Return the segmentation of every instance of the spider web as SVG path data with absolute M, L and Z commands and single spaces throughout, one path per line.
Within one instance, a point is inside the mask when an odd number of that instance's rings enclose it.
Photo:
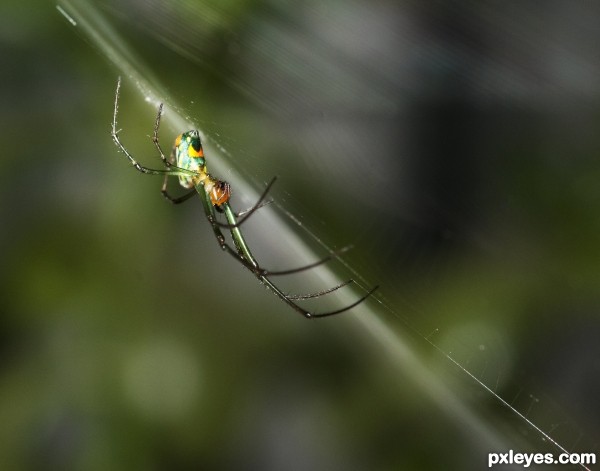
M 299 265 L 352 243 L 353 251 L 308 277 L 281 282 L 291 291 L 313 290 L 351 276 L 362 290 L 381 283 L 377 297 L 356 309 L 352 319 L 365 336 L 366 351 L 374 346 L 383 373 L 407 378 L 459 428 L 466 428 L 477 451 L 463 452 L 484 461 L 486 451 L 596 452 L 598 418 L 593 391 L 598 380 L 585 381 L 597 352 L 591 332 L 598 333 L 597 312 L 597 255 L 590 235 L 599 227 L 597 186 L 589 175 L 599 175 L 598 165 L 589 158 L 589 147 L 599 144 L 585 118 L 593 118 L 600 93 L 593 79 L 600 67 L 587 56 L 597 30 L 558 30 L 561 6 L 541 13 L 523 6 L 518 14 L 482 6 L 471 10 L 455 6 L 436 11 L 409 2 L 401 7 L 393 2 L 305 2 L 297 6 L 267 2 L 255 9 L 251 3 L 182 2 L 104 2 L 101 14 L 84 1 L 61 2 L 61 12 L 127 76 L 122 94 L 138 92 L 154 107 L 166 100 L 164 136 L 197 127 L 203 132 L 211 171 L 233 184 L 238 208 L 250 207 L 272 175 L 280 177 L 272 195 L 274 202 L 246 229 L 254 251 L 268 260 L 264 264 Z M 350 302 L 361 290 L 348 291 L 328 303 Z M 566 246 L 563 238 L 578 237 L 581 251 Z M 584 21 L 586 11 L 568 10 L 575 17 Z M 568 117 L 577 120 L 578 129 L 567 127 Z M 574 149 L 575 155 L 565 164 L 565 153 Z M 559 191 L 553 186 L 567 176 Z

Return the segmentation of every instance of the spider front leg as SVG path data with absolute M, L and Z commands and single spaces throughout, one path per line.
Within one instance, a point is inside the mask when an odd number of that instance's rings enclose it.
M 247 248 L 245 247 L 249 256 L 249 257 L 245 255 L 242 248 L 235 241 L 237 250 L 234 250 L 226 241 L 225 237 L 220 228 L 217 222 L 215 210 L 215 206 L 211 200 L 203 185 L 196 189 L 201 198 L 201 200 L 206 217 L 212 228 L 216 239 L 221 249 L 227 252 L 251 271 L 256 274 L 259 269 L 258 265 Z M 226 208 L 229 208 L 228 203 Z
M 226 228 L 229 230 L 240 255 L 247 260 L 252 262 L 256 268 L 253 270 L 257 275 L 264 276 L 287 275 L 301 272 L 318 266 L 331 260 L 332 256 L 327 256 L 322 259 L 307 265 L 293 269 L 274 271 L 259 268 L 258 264 L 252 255 L 245 241 L 239 228 L 243 222 L 249 218 L 255 211 L 264 205 L 263 201 L 272 186 L 275 182 L 277 177 L 274 177 L 269 184 L 253 207 L 246 211 L 243 218 L 239 220 L 228 204 L 229 197 L 231 192 L 230 185 L 222 181 L 215 181 L 211 191 L 210 200 L 214 209 L 221 213 L 224 213 L 227 219 L 227 223 L 218 222 L 215 217 L 209 216 L 211 225 Z M 349 249 L 347 246 L 334 253 L 339 255 Z M 315 297 L 311 295 L 309 297 Z
M 240 214 L 235 214 L 235 222 L 228 221 L 228 223 L 224 223 L 217 221 L 214 222 L 219 226 L 226 229 L 232 229 L 238 227 L 252 215 L 255 211 L 268 204 L 270 204 L 271 201 L 264 202 L 267 195 L 277 179 L 276 175 L 269 183 L 255 204 L 250 208 L 239 213 Z

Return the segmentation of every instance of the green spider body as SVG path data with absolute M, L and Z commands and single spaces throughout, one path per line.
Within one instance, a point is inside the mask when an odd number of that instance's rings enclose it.
M 181 134 L 176 138 L 174 147 L 175 161 L 177 166 L 199 174 L 206 172 L 205 167 L 205 162 L 203 150 L 200 138 L 198 131 L 190 131 Z M 180 185 L 185 188 L 190 189 L 196 186 L 194 175 L 180 175 L 179 178 Z

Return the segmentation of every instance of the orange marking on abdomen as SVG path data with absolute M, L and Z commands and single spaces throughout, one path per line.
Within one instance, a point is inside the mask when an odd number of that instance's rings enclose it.
M 189 146 L 188 149 L 188 156 L 192 158 L 200 158 L 204 157 L 202 146 L 197 152 L 192 146 Z

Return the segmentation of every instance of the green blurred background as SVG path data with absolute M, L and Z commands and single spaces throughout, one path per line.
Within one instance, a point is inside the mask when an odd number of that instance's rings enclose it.
M 365 285 L 381 284 L 380 295 L 369 306 L 401 344 L 419 358 L 422 372 L 409 371 L 349 314 L 319 322 L 307 322 L 262 288 L 253 277 L 218 249 L 197 200 L 172 208 L 159 194 L 161 179 L 137 174 L 116 150 L 109 135 L 117 70 L 80 25 L 73 27 L 51 2 L 4 0 L 0 9 L 2 163 L 0 170 L 1 251 L 0 342 L 0 466 L 4 469 L 204 469 L 309 470 L 483 469 L 493 440 L 519 451 L 557 451 L 523 420 L 483 388 L 483 383 L 570 451 L 597 451 L 600 435 L 600 289 L 600 107 L 599 6 L 591 3 L 566 3 L 482 5 L 478 2 L 312 1 L 197 0 L 72 2 L 89 19 L 105 25 L 99 34 L 122 46 L 130 64 L 143 64 L 138 75 L 163 89 L 169 110 L 161 131 L 165 149 L 180 130 L 172 127 L 169 112 L 189 119 L 208 135 L 207 155 L 215 173 L 239 190 L 242 180 L 258 191 L 276 174 L 279 178 L 272 194 L 288 230 L 271 230 L 267 219 L 257 214 L 244 230 L 258 258 L 266 266 L 283 269 L 299 263 L 285 239 L 291 230 L 322 256 L 324 247 L 355 246 L 344 258 L 355 273 L 336 262 L 331 268 L 342 279 L 358 274 Z M 149 137 L 156 111 L 126 75 L 123 82 L 120 120 L 123 141 L 144 164 L 158 163 Z M 450 390 L 447 407 L 432 403 L 430 385 L 413 380 L 431 373 Z M 304 274 L 280 280 L 285 290 L 322 288 L 320 279 Z M 452 413 L 455 396 L 485 428 L 485 434 Z M 238 209 L 253 204 L 240 190 L 233 201 Z M 311 303 L 317 309 L 343 302 L 335 298 Z M 481 382 L 473 381 L 446 354 Z

